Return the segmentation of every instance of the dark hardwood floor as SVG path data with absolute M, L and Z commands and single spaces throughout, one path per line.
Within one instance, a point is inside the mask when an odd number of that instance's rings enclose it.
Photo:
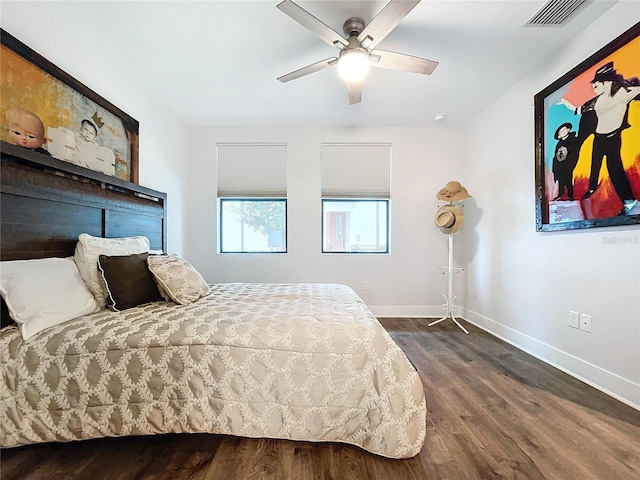
M 449 321 L 429 328 L 425 319 L 381 319 L 383 324 L 418 369 L 425 388 L 428 410 L 426 443 L 419 456 L 406 460 L 390 460 L 373 455 L 353 446 L 338 444 L 315 444 L 280 440 L 250 439 L 204 434 L 161 435 L 146 437 L 112 438 L 62 444 L 46 444 L 7 449 L 0 451 L 0 476 L 2 480 L 25 479 L 85 479 L 89 480 L 176 479 L 202 480 L 267 479 L 323 480 L 328 479 L 404 480 L 541 479 L 566 480 L 630 480 L 640 478 L 640 413 L 467 323 L 471 335 L 466 335 Z

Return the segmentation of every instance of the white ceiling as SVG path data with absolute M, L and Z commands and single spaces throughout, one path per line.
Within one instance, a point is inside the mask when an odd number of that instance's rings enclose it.
M 276 8 L 278 1 L 125 1 L 39 2 L 37 8 L 51 23 L 72 24 L 77 39 L 92 39 L 96 57 L 115 64 L 114 78 L 123 78 L 167 106 L 189 125 L 355 125 L 422 126 L 436 125 L 434 114 L 445 113 L 447 125 L 462 125 L 544 61 L 612 6 L 616 1 L 594 0 L 563 27 L 535 28 L 522 26 L 543 4 L 543 0 L 423 0 L 377 47 L 439 61 L 440 65 L 431 76 L 373 68 L 365 82 L 361 103 L 349 106 L 345 84 L 338 77 L 335 67 L 283 84 L 276 80 L 278 76 L 336 54 L 335 50 Z M 300 1 L 296 2 L 339 33 L 346 18 L 359 15 L 368 23 L 387 1 Z M 26 21 L 20 15 L 21 4 L 3 1 L 2 26 L 12 33 L 11 26 Z

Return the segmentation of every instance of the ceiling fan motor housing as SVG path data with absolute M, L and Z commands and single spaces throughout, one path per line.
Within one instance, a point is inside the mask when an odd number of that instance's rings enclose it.
M 356 37 L 364 30 L 365 24 L 363 19 L 356 17 L 352 17 L 345 21 L 343 25 L 343 31 L 347 37 Z

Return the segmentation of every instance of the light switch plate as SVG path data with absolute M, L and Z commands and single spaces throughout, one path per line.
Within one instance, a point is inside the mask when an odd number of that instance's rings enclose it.
M 578 329 L 580 326 L 580 322 L 579 313 L 574 311 L 569 311 L 569 326 Z

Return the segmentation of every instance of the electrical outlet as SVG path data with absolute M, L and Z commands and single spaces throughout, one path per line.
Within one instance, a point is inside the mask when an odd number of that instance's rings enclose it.
M 569 326 L 578 329 L 580 326 L 580 314 L 577 312 L 573 311 L 569 311 Z
M 364 281 L 364 290 L 369 290 L 369 281 Z
M 580 329 L 587 332 L 592 332 L 592 317 L 589 315 L 584 314 L 580 314 Z

